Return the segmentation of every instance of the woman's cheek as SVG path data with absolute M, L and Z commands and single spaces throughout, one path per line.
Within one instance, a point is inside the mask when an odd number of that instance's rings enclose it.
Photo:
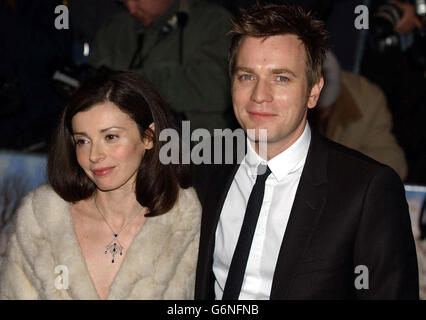
M 86 166 L 86 162 L 87 162 L 85 158 L 86 158 L 85 153 L 84 151 L 80 149 L 76 149 L 76 158 L 79 165 L 84 168 Z
M 143 146 L 142 142 L 138 143 L 127 143 L 119 144 L 115 147 L 114 151 L 114 155 L 117 160 L 130 160 L 133 158 L 139 158 L 143 150 Z
M 118 145 L 114 147 L 112 154 L 116 160 L 125 160 L 130 156 L 132 152 L 131 148 L 128 147 L 130 146 L 122 145 Z

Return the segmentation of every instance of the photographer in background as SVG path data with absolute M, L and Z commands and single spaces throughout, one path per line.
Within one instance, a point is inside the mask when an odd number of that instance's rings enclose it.
M 426 184 L 426 135 L 424 123 L 426 116 L 426 80 L 425 76 L 426 68 L 426 26 L 425 22 L 426 8 L 425 1 L 372 1 L 370 9 L 370 27 L 368 39 L 361 67 L 361 74 L 380 86 L 383 90 L 387 98 L 389 108 L 393 115 L 394 123 L 394 133 L 400 145 L 404 149 L 408 165 L 407 183 Z
M 229 82 L 227 71 L 227 54 L 230 40 L 225 35 L 229 28 L 228 21 L 231 16 L 223 7 L 200 0 L 122 0 L 128 11 L 118 14 L 100 29 L 95 41 L 93 53 L 89 57 L 89 63 L 96 68 L 105 67 L 116 70 L 130 70 L 146 77 L 154 83 L 171 108 L 178 120 L 191 120 L 191 130 L 198 128 L 214 129 L 228 127 L 230 117 L 225 116 L 225 111 L 230 107 Z
M 415 6 L 410 3 L 406 3 L 399 1 L 393 1 L 392 3 L 398 7 L 402 12 L 402 16 L 395 26 L 394 31 L 398 34 L 407 34 L 413 32 L 415 28 L 421 29 L 422 25 L 421 21 L 417 15 Z

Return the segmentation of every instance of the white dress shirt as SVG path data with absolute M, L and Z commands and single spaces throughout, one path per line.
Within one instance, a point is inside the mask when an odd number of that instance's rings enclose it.
M 261 158 L 252 148 L 251 144 L 247 139 L 247 153 L 236 173 L 225 200 L 218 224 L 215 237 L 215 246 L 213 260 L 213 269 L 215 276 L 215 291 L 216 299 L 222 298 L 228 272 L 239 235 L 249 197 L 256 180 L 257 166 L 261 163 L 266 163 L 272 172 L 266 180 L 264 197 L 253 240 L 239 299 L 256 300 L 269 299 L 274 272 L 283 238 L 308 151 L 311 139 L 311 130 L 307 122 L 303 133 L 290 147 L 267 162 Z

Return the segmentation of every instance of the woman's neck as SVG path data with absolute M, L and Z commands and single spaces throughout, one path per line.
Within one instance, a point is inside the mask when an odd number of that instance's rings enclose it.
M 112 227 L 114 227 L 118 230 L 138 214 L 146 214 L 146 208 L 142 207 L 137 200 L 134 189 L 132 190 L 116 189 L 118 190 L 106 191 L 97 190 L 93 198 L 93 204 L 100 212 Z

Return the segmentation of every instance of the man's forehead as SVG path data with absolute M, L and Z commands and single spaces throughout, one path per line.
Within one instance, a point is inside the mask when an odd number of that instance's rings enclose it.
M 297 35 L 291 34 L 286 34 L 284 35 L 277 35 L 265 37 L 256 37 L 248 36 L 243 39 L 239 47 L 237 55 L 237 65 L 242 66 L 240 65 L 246 61 L 261 60 L 262 62 L 273 61 L 278 62 L 279 60 L 286 61 L 293 61 L 297 64 L 297 61 L 302 61 L 304 66 L 306 59 L 306 51 L 303 42 L 299 39 Z
M 285 46 L 299 48 L 305 50 L 304 44 L 301 40 L 298 35 L 294 34 L 278 34 L 280 35 L 264 36 L 247 36 L 243 37 L 241 41 L 240 46 L 250 44 L 254 44 L 260 47 L 265 46 L 278 46 L 276 45 Z

